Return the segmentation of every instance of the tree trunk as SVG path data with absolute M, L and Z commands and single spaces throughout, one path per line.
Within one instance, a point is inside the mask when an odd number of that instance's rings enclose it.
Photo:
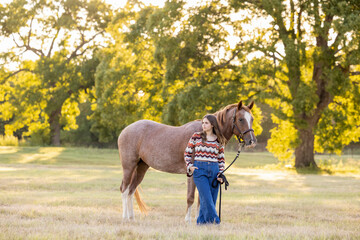
M 300 141 L 301 141 L 299 146 L 295 149 L 295 167 L 298 168 L 309 167 L 313 167 L 317 168 L 317 166 L 314 160 L 314 135 L 312 129 L 312 128 L 308 129 L 300 129 L 298 130 Z
M 56 146 L 60 146 L 60 128 L 61 128 L 60 124 L 61 108 L 56 110 L 51 113 L 49 118 L 50 130 L 51 145 Z

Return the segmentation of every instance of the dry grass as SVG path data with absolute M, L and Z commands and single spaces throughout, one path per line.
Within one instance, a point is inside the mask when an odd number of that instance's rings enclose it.
M 168 174 L 152 170 L 148 172 L 142 185 L 144 201 L 152 208 L 147 216 L 142 216 L 135 205 L 137 219 L 133 222 L 122 221 L 121 195 L 118 190 L 121 182 L 122 173 L 116 151 L 111 150 L 49 148 L 7 148 L 0 148 L 0 239 L 220 239 L 360 239 L 360 175 L 354 174 L 328 175 L 300 174 L 290 171 L 245 168 L 240 163 L 230 170 L 227 175 L 230 185 L 229 190 L 223 192 L 222 222 L 220 226 L 196 226 L 194 222 L 189 225 L 184 222 L 186 203 L 186 176 Z M 242 159 L 253 158 L 262 156 L 254 153 L 246 153 Z

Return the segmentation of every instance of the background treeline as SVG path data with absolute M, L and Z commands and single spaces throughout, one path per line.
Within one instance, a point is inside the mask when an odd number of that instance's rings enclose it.
M 316 166 L 314 152 L 341 152 L 344 146 L 359 141 L 360 103 L 359 85 L 360 81 L 360 6 L 357 0 L 274 0 L 242 1 L 226 0 L 202 1 L 198 4 L 178 0 L 165 2 L 164 7 L 146 6 L 139 1 L 129 1 L 124 8 L 115 9 L 99 0 L 32 0 L 15 0 L 7 4 L 0 5 L 0 22 L 2 46 L 0 76 L 0 134 L 26 140 L 28 144 L 49 145 L 71 145 L 113 147 L 119 134 L 124 127 L 139 119 L 149 119 L 171 125 L 180 125 L 216 111 L 229 104 L 243 100 L 247 103 L 252 100 L 256 101 L 254 127 L 260 142 L 267 143 L 267 149 L 281 160 L 291 160 L 296 167 Z

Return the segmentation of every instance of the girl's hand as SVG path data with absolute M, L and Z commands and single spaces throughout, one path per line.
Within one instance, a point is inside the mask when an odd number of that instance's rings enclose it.
M 192 173 L 196 170 L 194 169 L 199 169 L 197 167 L 193 166 L 189 168 L 191 173 Z
M 217 180 L 222 184 L 224 180 L 222 179 L 224 178 L 218 177 L 223 173 L 219 172 L 217 175 Z

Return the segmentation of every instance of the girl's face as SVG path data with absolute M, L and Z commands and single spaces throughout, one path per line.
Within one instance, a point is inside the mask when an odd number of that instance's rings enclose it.
M 202 121 L 202 127 L 203 131 L 207 132 L 211 130 L 213 127 L 212 125 L 207 118 L 204 118 Z

